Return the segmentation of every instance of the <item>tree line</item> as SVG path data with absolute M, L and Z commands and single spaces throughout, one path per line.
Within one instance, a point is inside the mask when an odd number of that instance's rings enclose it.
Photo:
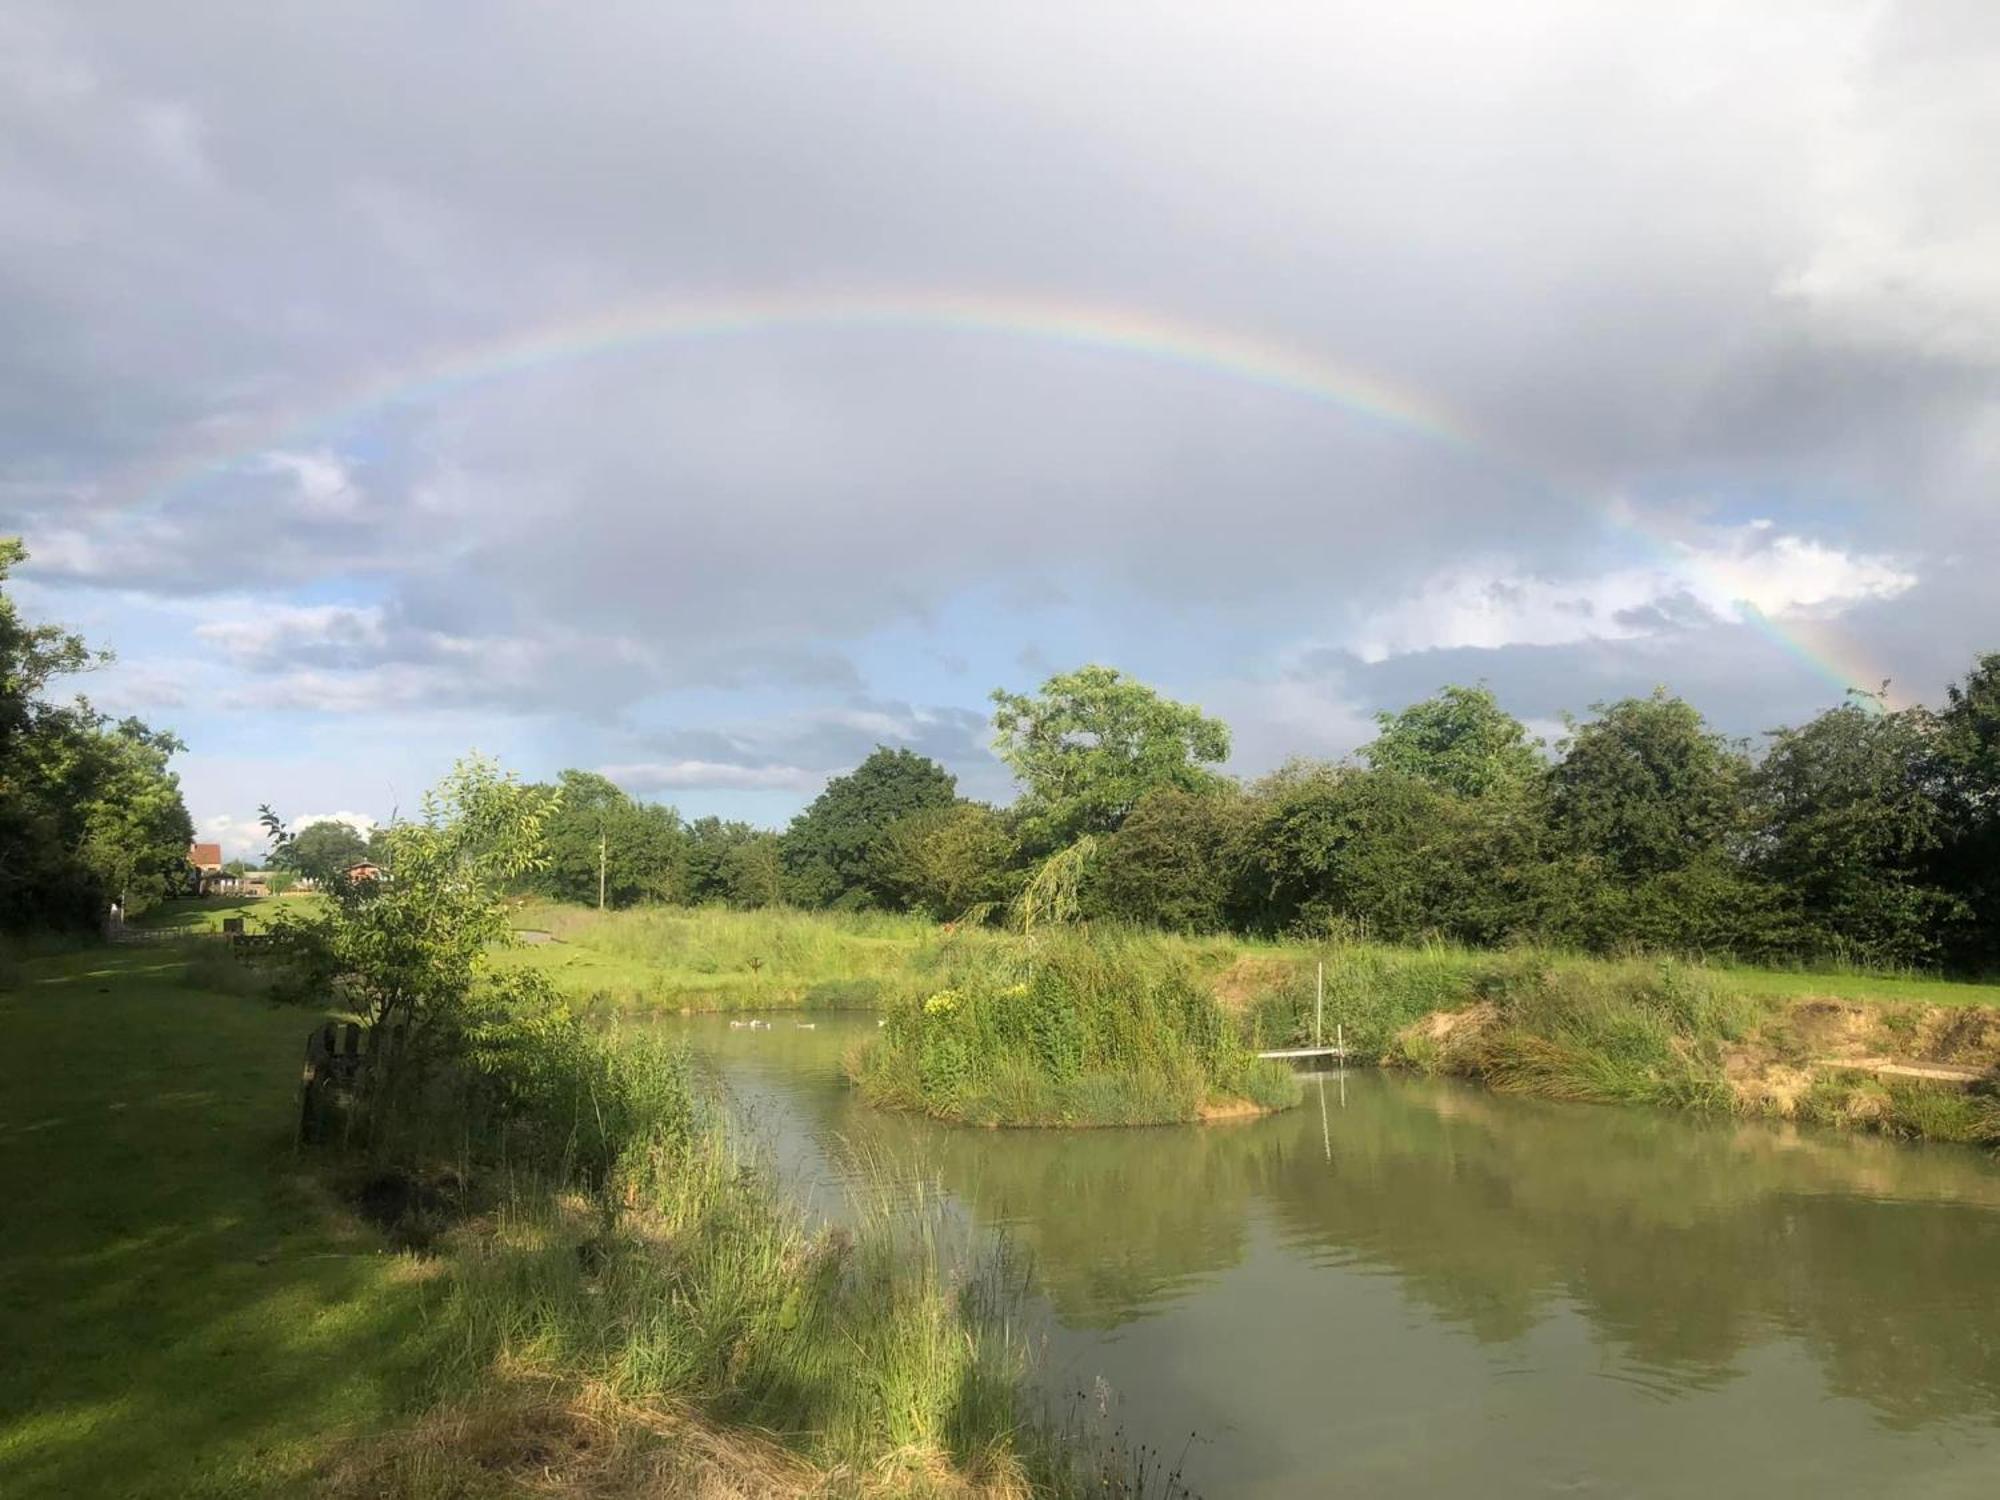
M 1595 952 L 1637 949 L 1984 970 L 2000 967 L 2000 653 L 1984 654 L 1936 707 L 1888 708 L 1881 695 L 1857 693 L 1801 726 L 1772 730 L 1758 747 L 1715 731 L 1693 705 L 1664 691 L 1595 706 L 1547 747 L 1483 687 L 1455 686 L 1378 721 L 1377 737 L 1344 762 L 1298 760 L 1248 784 L 1222 774 L 1228 726 L 1108 667 L 1053 676 L 1036 694 L 995 693 L 995 748 L 1021 789 L 1006 809 L 960 797 L 948 770 L 906 749 L 879 748 L 850 773 L 836 778 L 781 834 L 709 817 L 685 824 L 671 808 L 635 800 L 600 775 L 564 772 L 544 892 L 594 903 L 603 848 L 608 905 L 652 900 L 920 911 L 942 920 L 994 918 L 1059 854 L 1076 868 L 1078 914 L 1191 931 L 1336 934 L 1403 943 L 1435 938 L 1481 945 L 1533 940 Z
M 61 627 L 25 622 L 12 599 L 0 588 L 0 931 L 85 927 L 99 921 L 114 901 L 136 911 L 181 887 L 185 880 L 192 825 L 168 761 L 184 747 L 170 734 L 152 729 L 136 718 L 112 719 L 80 695 L 64 700 L 48 695 L 51 680 L 88 671 L 110 659 Z M 19 539 L 0 537 L 0 586 L 27 556 Z
M 620 906 L 651 901 L 922 911 L 942 921 L 989 920 L 1056 886 L 1066 913 L 1193 931 L 1344 934 L 1401 943 L 1435 938 L 1485 945 L 1532 939 L 1596 952 L 1636 948 L 1989 970 L 2000 968 L 2000 653 L 1984 654 L 1936 705 L 1890 710 L 1881 695 L 1855 694 L 1801 726 L 1775 729 L 1758 746 L 1717 733 L 1694 706 L 1663 691 L 1595 706 L 1546 747 L 1482 687 L 1455 687 L 1379 720 L 1377 738 L 1344 762 L 1298 760 L 1247 784 L 1218 771 L 1231 747 L 1227 725 L 1106 666 L 1052 676 L 1035 694 L 994 693 L 994 746 L 1020 787 L 1005 809 L 961 797 L 948 770 L 911 750 L 879 747 L 778 832 L 637 800 L 597 773 L 565 770 L 546 830 L 550 857 L 534 888 L 558 899 Z M 89 925 L 117 900 L 133 911 L 181 886 L 192 829 L 170 758 L 183 747 L 171 735 L 49 693 L 49 683 L 109 659 L 60 627 L 27 623 L 0 588 L 0 930 Z M 302 829 L 284 859 L 299 874 L 333 874 L 377 849 L 343 824 Z M 27 555 L 17 539 L 0 539 L 0 586 Z

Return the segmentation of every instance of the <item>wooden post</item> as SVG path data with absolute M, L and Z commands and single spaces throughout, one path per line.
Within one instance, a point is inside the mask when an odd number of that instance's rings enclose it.
M 1313 1044 L 1315 1048 L 1321 1047 L 1323 1040 L 1324 968 L 1323 959 L 1318 965 L 1316 983 L 1315 1027 Z
M 601 912 L 605 906 L 606 876 L 606 863 L 608 843 L 608 835 L 601 829 L 600 840 L 600 857 L 598 903 L 598 908 Z

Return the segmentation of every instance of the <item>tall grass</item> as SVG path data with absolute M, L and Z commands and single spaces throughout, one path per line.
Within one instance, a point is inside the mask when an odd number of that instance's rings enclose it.
M 1010 1284 L 945 1232 L 939 1211 L 879 1208 L 854 1229 L 818 1228 L 787 1200 L 764 1166 L 735 1143 L 678 1049 L 598 1034 L 561 1014 L 476 1043 L 447 1067 L 432 1058 L 423 1086 L 381 1097 L 369 1155 L 417 1173 L 425 1162 L 484 1184 L 463 1201 L 477 1211 L 434 1240 L 448 1288 L 432 1318 L 442 1355 L 431 1379 L 442 1410 L 535 1380 L 553 1392 L 595 1391 L 638 1412 L 690 1407 L 712 1423 L 769 1436 L 861 1493 L 978 1492 L 1070 1494 L 1085 1467 L 1033 1424 L 1025 1396 L 1026 1348 L 1009 1332 Z M 456 1111 L 458 1156 L 438 1124 Z
M 1741 1038 L 1763 1013 L 1759 1002 L 1732 992 L 1706 969 L 1669 960 L 1585 960 L 1534 949 L 1490 954 L 1445 945 L 1405 950 L 1351 944 L 1325 952 L 1326 1035 L 1338 1025 L 1352 1052 L 1361 1058 L 1478 1078 L 1496 1088 L 1564 1099 L 1725 1109 L 1732 1099 L 1723 1075 L 1723 1047 Z M 1305 967 L 1253 1009 L 1258 1032 L 1299 1042 L 1312 1026 L 1312 972 Z
M 950 981 L 926 994 L 906 994 L 888 1007 L 880 1035 L 850 1061 L 850 1073 L 869 1102 L 975 1125 L 1128 1125 L 1170 1123 L 1198 1119 L 1206 1106 L 1245 1102 L 1277 1109 L 1297 1102 L 1299 1086 L 1286 1069 L 1254 1059 L 1235 1023 L 1192 969 L 1172 950 L 1130 933 L 1069 931 L 982 952 L 944 977 Z

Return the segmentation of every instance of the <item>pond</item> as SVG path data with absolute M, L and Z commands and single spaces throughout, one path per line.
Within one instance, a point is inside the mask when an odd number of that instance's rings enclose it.
M 865 1109 L 839 1079 L 841 1052 L 874 1032 L 873 1017 L 823 1014 L 752 1031 L 709 1016 L 666 1022 L 710 1058 L 805 1200 L 836 1217 L 861 1180 L 941 1183 L 955 1212 L 1027 1252 L 1051 1393 L 1113 1389 L 1128 1436 L 1185 1459 L 1190 1483 L 1205 1496 L 1696 1496 L 1811 1493 L 1990 1498 L 2000 1489 L 2000 1170 L 1980 1153 L 1752 1124 L 1507 1098 L 1464 1086 L 1365 1071 L 1308 1079 L 1303 1108 L 1256 1122 L 1130 1131 L 967 1131 Z

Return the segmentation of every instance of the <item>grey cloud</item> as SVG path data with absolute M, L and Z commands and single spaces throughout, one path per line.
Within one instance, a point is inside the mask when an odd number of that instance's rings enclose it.
M 910 749 L 938 761 L 959 777 L 961 795 L 1001 801 L 1011 794 L 1007 773 L 989 750 L 990 725 L 985 713 L 958 707 L 857 698 L 841 703 L 807 708 L 779 719 L 715 728 L 660 729 L 634 738 L 635 755 L 618 766 L 632 779 L 606 771 L 635 791 L 677 786 L 698 787 L 784 786 L 814 791 L 829 777 L 850 771 L 878 745 Z
M 273 610 L 353 596 L 344 624 L 206 637 L 237 671 L 241 701 L 388 713 L 425 703 L 616 720 L 675 687 L 774 688 L 815 704 L 902 689 L 863 680 L 850 655 L 871 631 L 933 628 L 947 603 L 979 589 L 1048 642 L 1061 615 L 1114 595 L 1164 637 L 1219 620 L 1278 649 L 1298 628 L 1395 600 L 1460 557 L 1507 554 L 1531 576 L 1583 576 L 1633 544 L 1602 521 L 1607 503 L 1778 516 L 1797 533 L 1923 557 L 1924 590 L 1851 617 L 1904 672 L 1935 675 L 1991 626 L 1978 588 L 1931 581 L 1946 558 L 2000 546 L 1991 494 L 1996 379 L 1990 245 L 2000 197 L 1983 158 L 2000 30 L 1983 5 L 1630 11 L 1574 0 L 1515 6 L 1132 7 L 594 6 L 586 18 L 527 4 L 483 7 L 476 41 L 424 6 L 84 8 L 23 0 L 0 19 L 0 211 L 17 230 L 0 245 L 0 528 L 26 530 L 43 579 L 181 596 L 256 594 Z M 1146 309 L 1312 353 L 1408 397 L 1428 435 L 1180 361 L 970 331 L 822 328 L 635 345 L 588 360 L 523 358 L 496 380 L 446 378 L 539 328 L 557 353 L 642 300 L 917 285 Z M 1428 674 L 1492 666 L 1552 710 L 1645 674 L 1641 642 L 1339 664 L 1339 677 L 1372 704 Z M 1747 713 L 1765 659 L 1673 600 L 1622 621 Z M 858 728 L 820 717 L 795 742 L 662 743 L 617 764 L 840 768 L 867 751 Z M 352 471 L 352 495 L 316 508 L 294 458 L 324 452 Z M 989 783 L 955 724 L 909 727 Z

